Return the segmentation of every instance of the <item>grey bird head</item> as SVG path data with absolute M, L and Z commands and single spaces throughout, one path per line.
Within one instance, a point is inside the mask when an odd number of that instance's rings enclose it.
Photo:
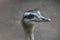
M 40 12 L 40 11 L 35 9 L 33 10 L 29 10 L 24 13 L 23 17 L 23 21 L 26 23 L 30 23 L 41 22 L 48 22 L 52 20 L 49 18 L 43 17 Z

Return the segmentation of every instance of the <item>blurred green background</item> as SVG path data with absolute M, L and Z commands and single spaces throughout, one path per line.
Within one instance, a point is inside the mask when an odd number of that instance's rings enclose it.
M 45 22 L 41 23 L 39 23 L 34 26 L 36 26 L 35 33 L 35 40 L 60 40 L 60 0 L 0 0 L 0 40 L 25 40 L 25 36 L 24 38 L 25 34 L 24 36 L 24 31 L 21 24 L 22 14 L 23 16 L 24 11 L 32 9 L 36 9 L 35 8 L 40 10 L 42 15 L 46 17 L 51 18 L 51 22 L 46 23 L 48 22 L 43 23 Z

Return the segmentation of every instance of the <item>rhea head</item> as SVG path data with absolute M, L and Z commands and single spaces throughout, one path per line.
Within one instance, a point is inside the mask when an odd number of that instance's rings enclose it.
M 33 10 L 29 10 L 24 13 L 23 18 L 23 22 L 27 23 L 28 24 L 34 24 L 36 22 L 48 22 L 52 20 L 49 18 L 43 17 L 40 12 L 39 10 L 35 9 Z
M 34 23 L 39 22 L 48 22 L 52 19 L 47 18 L 42 16 L 39 10 L 35 9 L 33 10 L 29 10 L 24 13 L 22 20 L 22 24 L 24 29 L 26 39 L 25 37 L 25 40 L 34 40 L 34 30 L 35 28 L 33 26 Z

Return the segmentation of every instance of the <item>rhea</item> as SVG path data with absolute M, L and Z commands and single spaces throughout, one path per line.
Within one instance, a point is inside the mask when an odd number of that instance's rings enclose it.
M 23 15 L 22 21 L 22 25 L 25 33 L 25 40 L 34 40 L 34 32 L 35 26 L 34 28 L 34 23 L 43 22 L 48 22 L 52 20 L 49 18 L 43 17 L 40 12 L 39 10 L 33 9 L 35 10 L 30 10 L 26 11 Z

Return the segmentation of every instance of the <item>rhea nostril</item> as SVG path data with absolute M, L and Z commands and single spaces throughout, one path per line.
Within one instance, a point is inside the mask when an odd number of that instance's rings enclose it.
M 51 19 L 47 18 L 43 19 L 45 18 L 42 18 L 43 21 L 49 21 L 50 23 Z
M 41 19 L 44 20 L 46 19 Z

